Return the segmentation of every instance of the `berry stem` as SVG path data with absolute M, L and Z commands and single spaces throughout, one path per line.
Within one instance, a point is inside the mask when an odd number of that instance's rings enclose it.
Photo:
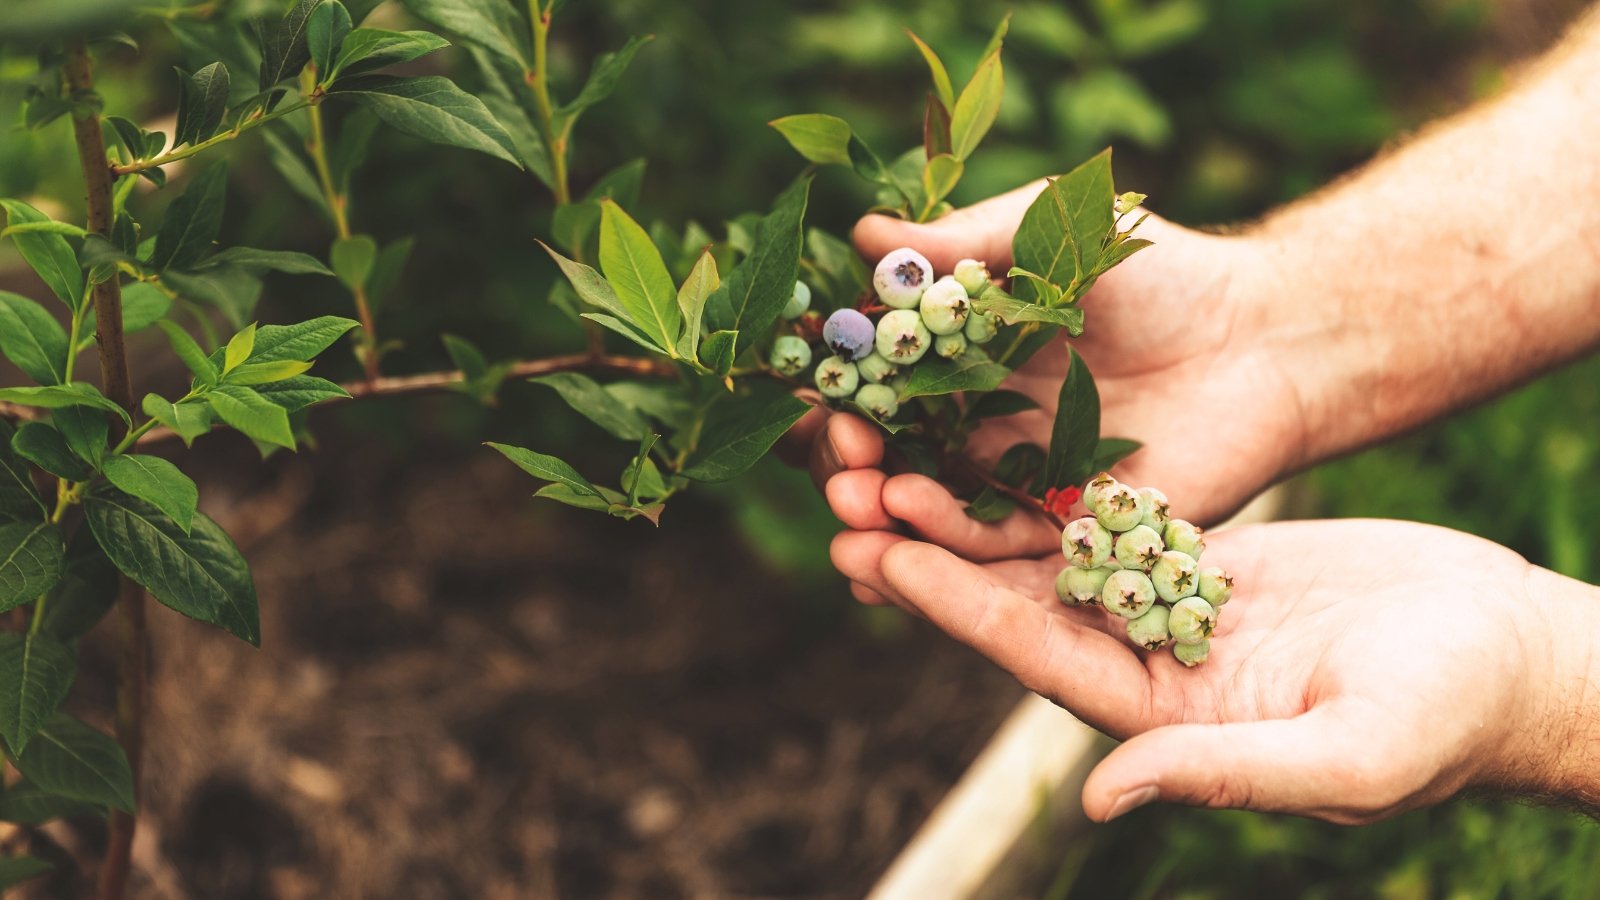
M 998 491 L 1014 501 L 1024 508 L 1037 512 L 1058 528 L 1065 527 L 1065 520 L 1044 506 L 1043 502 L 1022 489 L 1014 487 L 1000 480 L 969 457 L 962 455 L 948 457 L 954 459 L 959 465 L 986 485 Z
M 308 110 L 310 133 L 306 148 L 313 161 L 320 185 L 334 222 L 337 238 L 348 241 L 352 236 L 348 215 L 348 196 L 335 185 L 328 159 L 326 135 L 319 105 L 309 105 Z M 374 382 L 381 377 L 379 346 L 374 317 L 363 283 L 350 287 L 361 328 L 357 346 L 368 384 Z

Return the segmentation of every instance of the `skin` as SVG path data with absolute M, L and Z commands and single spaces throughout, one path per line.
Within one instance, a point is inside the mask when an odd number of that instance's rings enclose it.
M 833 541 L 833 559 L 862 603 L 892 603 L 923 617 L 992 658 L 1027 685 L 1125 743 L 1098 765 L 1085 787 L 1084 809 L 1102 821 L 1150 800 L 1301 813 L 1340 822 L 1367 822 L 1477 787 L 1600 807 L 1600 627 L 1592 613 L 1600 591 L 1529 565 L 1507 549 L 1439 528 L 1380 521 L 1285 523 L 1208 535 L 1207 559 L 1238 576 L 1206 664 L 1188 671 L 1168 655 L 1141 656 L 1112 634 L 1102 611 L 1066 609 L 1054 599 L 1052 582 L 1061 565 L 1058 530 L 1026 514 L 978 524 L 937 481 L 884 472 L 882 435 L 863 420 L 816 410 L 795 429 L 791 459 L 807 445 L 812 476 L 847 529 Z M 1271 483 L 1316 462 L 1371 444 L 1505 390 L 1600 346 L 1600 117 L 1600 11 L 1499 98 L 1439 124 L 1342 182 L 1235 235 L 1202 234 L 1151 216 L 1138 233 L 1156 243 L 1104 277 L 1086 299 L 1088 332 L 1075 343 L 1101 387 L 1104 433 L 1139 438 L 1146 445 L 1115 473 L 1127 483 L 1160 485 L 1177 509 L 1203 525 L 1220 519 Z M 967 256 L 1004 272 L 1015 225 L 1042 185 L 1036 182 L 923 226 L 871 215 L 856 226 L 855 243 L 868 260 L 913 245 L 942 273 Z M 1004 386 L 1032 395 L 1044 409 L 986 423 L 968 446 L 985 461 L 1021 440 L 1044 444 L 1069 355 L 1056 347 L 1040 353 Z

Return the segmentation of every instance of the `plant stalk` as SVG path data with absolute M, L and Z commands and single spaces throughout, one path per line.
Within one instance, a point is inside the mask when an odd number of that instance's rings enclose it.
M 146 628 L 143 590 L 126 577 L 121 579 L 118 603 L 124 633 L 117 696 L 116 734 L 132 771 L 136 802 L 139 795 L 146 687 Z M 86 189 L 87 231 L 110 237 L 114 220 L 113 171 L 108 160 L 100 116 L 91 108 L 73 113 L 74 134 Z M 104 395 L 131 412 L 135 407 L 125 347 L 119 278 L 113 277 L 92 287 Z M 114 810 L 100 882 L 101 900 L 120 900 L 125 892 L 136 820 L 133 815 Z M 68 87 L 74 96 L 90 96 L 94 88 L 92 63 L 85 43 L 80 40 L 69 46 L 64 70 Z
M 335 185 L 328 159 L 325 131 L 319 105 L 313 104 L 308 107 L 311 136 L 306 147 L 312 159 L 325 198 L 332 214 L 337 235 L 340 240 L 347 240 L 352 237 L 347 208 L 348 198 Z M 361 343 L 363 368 L 368 383 L 376 382 L 381 374 L 375 318 L 363 284 L 350 287 L 363 334 Z

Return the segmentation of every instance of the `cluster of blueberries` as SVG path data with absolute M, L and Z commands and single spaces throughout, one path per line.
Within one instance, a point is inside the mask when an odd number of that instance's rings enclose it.
M 1063 552 L 1071 563 L 1056 579 L 1056 593 L 1063 603 L 1076 606 L 1098 606 L 1127 620 L 1128 638 L 1145 649 L 1156 650 L 1171 644 L 1176 658 L 1191 668 L 1207 659 L 1220 608 L 1230 599 L 1234 580 L 1220 567 L 1199 568 L 1199 560 L 1205 548 L 1202 529 L 1182 519 L 1172 518 L 1167 498 L 1155 488 L 1133 489 L 1103 472 L 1087 483 L 1083 497 L 1091 515 L 1067 523 L 1062 535 Z
M 952 275 L 935 280 L 930 262 L 917 251 L 904 247 L 885 255 L 876 267 L 872 284 L 884 310 L 875 322 L 865 312 L 843 308 L 832 313 L 822 327 L 821 338 L 833 354 L 817 363 L 813 379 L 823 396 L 835 400 L 851 400 L 883 421 L 897 414 L 899 393 L 909 376 L 907 370 L 931 351 L 941 358 L 954 359 L 995 338 L 999 325 L 993 314 L 974 312 L 970 300 L 990 284 L 990 273 L 983 263 L 969 258 L 958 263 Z M 813 363 L 812 344 L 798 335 L 784 335 L 775 340 L 769 362 L 774 370 L 789 377 L 799 376 Z M 784 318 L 794 320 L 806 314 L 810 304 L 810 289 L 797 281 L 793 297 L 783 312 Z

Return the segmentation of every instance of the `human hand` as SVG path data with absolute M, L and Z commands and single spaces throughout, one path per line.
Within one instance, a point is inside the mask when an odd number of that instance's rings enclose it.
M 1090 319 L 1084 336 L 1071 342 L 1095 375 L 1102 402 L 1102 432 L 1141 440 L 1147 446 L 1115 471 L 1131 482 L 1155 484 L 1192 517 L 1203 522 L 1217 521 L 1302 461 L 1297 452 L 1304 442 L 1301 406 L 1274 333 L 1274 317 L 1255 300 L 1253 277 L 1262 264 L 1247 239 L 1214 236 L 1186 229 L 1151 216 L 1137 232 L 1156 243 L 1101 278 L 1083 303 Z M 1018 222 L 1044 185 L 1034 183 L 923 225 L 875 215 L 863 218 L 854 232 L 858 249 L 870 260 L 905 245 L 925 253 L 938 271 L 949 271 L 961 257 L 984 258 L 996 272 L 1010 264 L 1010 244 Z M 885 528 L 894 514 L 880 498 L 883 438 L 875 428 L 832 420 L 821 408 L 797 426 L 790 443 L 818 442 L 811 458 L 813 476 L 842 520 L 853 528 Z M 1041 351 L 1003 385 L 1026 394 L 1041 405 L 1038 410 L 986 421 L 972 436 L 967 450 L 979 464 L 992 465 L 1009 447 L 1024 441 L 1047 446 L 1057 398 L 1071 360 L 1064 340 Z M 1055 529 L 1041 519 L 1013 516 L 1014 521 L 982 528 L 993 545 L 978 559 L 1041 552 L 1055 543 Z
M 1239 587 L 1222 611 L 1207 663 L 1187 670 L 1168 653 L 1140 654 L 1101 610 L 1066 607 L 1055 599 L 1052 584 L 1063 563 L 1058 553 L 1039 559 L 1009 559 L 978 566 L 940 548 L 883 532 L 845 532 L 834 543 L 835 564 L 863 588 L 923 617 L 993 659 L 1029 687 L 1124 743 L 1095 768 L 1084 787 L 1084 809 L 1102 822 L 1152 801 L 1292 813 L 1358 824 L 1442 800 L 1467 786 L 1546 792 L 1571 739 L 1563 730 L 1594 697 L 1581 689 L 1576 713 L 1568 696 L 1593 654 L 1592 588 L 1583 587 L 1582 607 L 1559 606 L 1577 584 L 1531 566 L 1514 553 L 1478 538 L 1436 527 L 1376 520 L 1271 524 L 1209 534 L 1205 561 L 1232 571 Z M 920 515 L 939 514 L 937 506 L 901 510 L 920 531 L 939 529 Z

